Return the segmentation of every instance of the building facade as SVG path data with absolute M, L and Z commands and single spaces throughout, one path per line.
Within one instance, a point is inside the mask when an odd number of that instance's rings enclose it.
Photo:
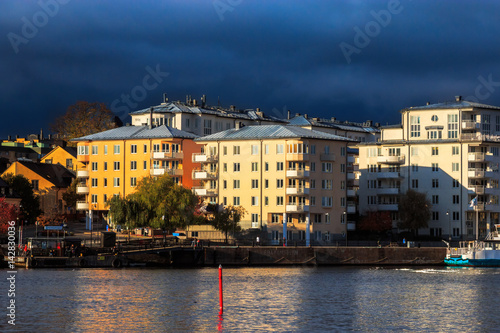
M 398 205 L 399 195 L 410 189 L 426 194 L 432 205 L 431 209 L 432 215 L 428 228 L 418 233 L 455 240 L 481 238 L 485 237 L 493 224 L 498 224 L 500 209 L 499 201 L 500 125 L 500 107 L 464 101 L 458 95 L 455 101 L 401 109 L 402 121 L 400 125 L 382 128 L 381 138 L 379 142 L 359 144 L 359 167 L 360 173 L 359 204 L 361 215 L 371 211 L 390 211 L 395 230 L 399 220 Z
M 266 232 L 271 243 L 298 241 L 306 243 L 328 244 L 344 239 L 347 226 L 346 221 L 347 199 L 347 145 L 352 141 L 343 137 L 293 126 L 273 125 L 261 125 L 231 129 L 196 139 L 203 147 L 202 153 L 193 155 L 193 161 L 200 165 L 193 173 L 193 178 L 201 181 L 201 186 L 193 188 L 194 192 L 209 202 L 225 205 L 243 206 L 247 212 L 240 223 L 243 229 L 259 230 Z

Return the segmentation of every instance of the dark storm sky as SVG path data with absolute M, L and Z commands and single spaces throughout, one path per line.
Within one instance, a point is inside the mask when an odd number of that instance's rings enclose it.
M 280 116 L 289 108 L 292 112 L 361 122 L 370 119 L 383 124 L 400 122 L 399 110 L 406 107 L 450 100 L 459 95 L 487 104 L 500 105 L 500 19 L 500 1 L 305 1 L 283 0 L 136 1 L 44 0 L 36 1 L 2 0 L 0 4 L 0 56 L 1 104 L 0 139 L 10 135 L 48 132 L 48 125 L 70 105 L 79 100 L 104 102 L 127 123 L 127 112 L 159 104 L 165 92 L 171 100 L 184 100 L 187 94 L 197 98 L 206 93 L 208 104 L 216 105 L 218 97 L 223 106 L 235 105 L 240 108 L 260 108 L 269 115 Z

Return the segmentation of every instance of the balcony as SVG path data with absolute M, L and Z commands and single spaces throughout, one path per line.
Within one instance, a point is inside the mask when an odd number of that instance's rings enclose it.
M 88 154 L 82 155 L 78 154 L 80 155 L 77 155 L 77 161 L 80 162 L 89 162 L 90 159 Z
M 355 231 L 356 229 L 356 222 L 352 221 L 347 221 L 347 231 Z
M 184 157 L 184 153 L 182 152 L 153 152 L 153 159 L 183 159 Z
M 89 192 L 89 187 L 86 185 L 77 185 L 76 192 L 78 194 L 88 194 Z
M 347 163 L 353 163 L 353 165 L 356 161 L 356 160 L 355 156 L 351 155 L 348 155 L 347 158 Z
M 87 202 L 83 201 L 78 201 L 76 204 L 76 209 L 79 210 L 89 210 L 89 204 Z
M 153 168 L 155 169 L 151 169 L 151 175 L 156 176 L 160 176 L 166 174 L 170 175 L 171 176 L 182 176 L 183 174 L 183 169 L 178 169 L 160 168 Z
M 302 178 L 309 177 L 309 171 L 302 169 L 296 170 L 292 169 L 288 169 L 286 172 L 286 177 L 293 178 Z
M 480 128 L 480 123 L 479 123 L 475 121 L 468 120 L 464 120 L 463 122 L 462 120 L 462 129 L 465 130 L 476 130 Z
M 89 178 L 89 171 L 86 169 L 78 169 L 76 174 L 77 176 L 77 178 Z
M 346 197 L 355 197 L 356 195 L 356 191 L 354 189 L 350 188 L 348 188 L 347 191 L 346 195 L 348 196 Z
M 355 174 L 353 173 L 347 173 L 347 180 L 355 180 L 356 178 L 355 179 Z
M 208 180 L 215 179 L 217 178 L 217 174 L 216 172 L 212 172 L 196 170 L 194 172 L 193 170 L 192 177 L 193 179 L 202 180 Z
M 398 188 L 383 187 L 377 189 L 377 194 L 380 195 L 396 195 L 400 194 L 400 189 Z
M 376 173 L 376 177 L 379 179 L 401 179 L 403 178 L 400 174 L 399 172 L 379 172 L 381 173 Z
M 320 154 L 320 160 L 323 161 L 335 161 L 335 154 Z
M 355 214 L 356 212 L 356 206 L 357 205 L 348 203 L 346 209 L 347 214 Z
M 468 161 L 473 162 L 477 162 L 492 161 L 493 159 L 493 155 L 488 153 L 478 152 L 469 152 L 468 155 Z
M 469 168 L 468 171 L 468 177 L 471 178 L 487 178 L 491 175 L 486 170 L 478 168 Z
M 218 159 L 218 155 L 210 155 L 199 153 L 194 153 L 196 154 L 192 154 L 192 162 L 195 163 L 209 163 L 216 162 Z
M 405 160 L 405 156 L 404 155 L 402 156 L 378 156 L 377 159 L 377 163 L 382 164 L 403 164 Z
M 217 189 L 209 189 L 201 187 L 193 187 L 192 189 L 194 194 L 201 197 L 216 197 L 218 193 Z
M 471 185 L 473 186 L 469 186 L 468 189 L 469 192 L 472 192 L 476 194 L 484 194 L 485 192 L 485 188 L 487 188 L 483 185 Z
M 398 211 L 398 204 L 378 204 L 377 207 L 378 210 L 381 211 Z
M 286 156 L 286 160 L 289 161 L 308 161 L 309 159 L 309 154 L 303 153 L 287 153 Z
M 309 210 L 309 205 L 303 205 L 291 204 L 287 204 L 286 207 L 286 212 L 289 213 L 299 213 L 308 212 Z
M 309 188 L 301 187 L 287 187 L 286 190 L 286 194 L 289 195 L 308 195 L 309 193 Z

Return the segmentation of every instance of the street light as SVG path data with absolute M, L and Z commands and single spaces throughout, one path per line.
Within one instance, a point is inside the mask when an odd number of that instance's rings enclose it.
M 346 244 L 346 248 L 348 245 L 348 234 L 347 217 L 347 212 L 345 211 L 344 210 L 343 215 L 345 226 L 345 230 Z
M 450 213 L 449 208 L 446 213 L 447 217 L 448 215 L 449 229 L 449 244 L 451 244 L 451 238 L 452 240 L 451 233 L 451 226 Z M 452 246 L 450 245 L 449 245 L 450 247 Z

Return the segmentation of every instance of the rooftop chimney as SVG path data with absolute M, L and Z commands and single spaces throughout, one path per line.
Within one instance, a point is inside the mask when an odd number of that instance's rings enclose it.
M 166 93 L 163 93 L 163 102 L 161 103 L 167 103 L 168 102 L 168 98 Z
M 201 107 L 205 107 L 206 105 L 206 95 L 204 95 L 206 94 L 202 95 L 201 100 Z
M 455 96 L 455 98 L 456 102 L 460 102 L 462 100 L 462 96 L 458 95 L 459 96 Z
M 291 112 L 292 111 L 288 110 L 287 115 L 287 119 L 290 119 Z
M 152 107 L 150 107 L 150 111 L 149 124 L 149 129 L 152 129 L 153 125 L 153 112 L 154 108 Z

